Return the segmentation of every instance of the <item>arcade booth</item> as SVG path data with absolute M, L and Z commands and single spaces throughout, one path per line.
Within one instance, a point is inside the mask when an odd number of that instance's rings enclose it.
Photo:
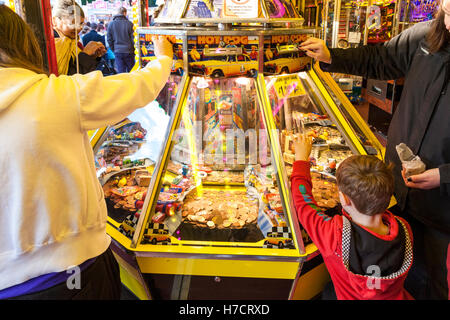
M 322 26 L 323 38 L 328 46 L 332 48 L 352 48 L 364 45 L 378 45 L 384 43 L 408 28 L 419 22 L 431 20 L 436 12 L 439 1 L 433 0 L 419 0 L 415 1 L 409 0 L 396 1 L 390 0 L 371 0 L 367 1 L 351 0 L 327 0 L 324 5 L 324 14 L 326 18 Z M 392 116 L 400 99 L 403 88 L 403 79 L 380 80 L 368 79 L 358 76 L 336 73 L 331 75 L 349 99 L 362 113 L 366 121 L 377 135 L 378 139 L 385 143 L 388 129 Z

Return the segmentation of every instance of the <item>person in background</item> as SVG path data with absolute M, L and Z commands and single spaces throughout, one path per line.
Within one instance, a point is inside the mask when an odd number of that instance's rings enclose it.
M 91 30 L 90 27 L 89 28 L 86 24 L 79 33 L 79 37 L 81 38 Z
M 107 40 L 107 34 L 105 34 L 106 40 L 106 44 L 107 52 L 105 56 L 105 59 L 110 69 L 118 71 L 115 68 L 115 56 L 113 52 L 109 46 L 109 44 Z M 106 23 L 105 28 L 105 30 L 108 30 L 108 23 Z
M 294 142 L 295 156 L 291 178 L 291 186 L 295 208 L 299 221 L 319 250 L 331 277 L 337 299 L 342 300 L 396 300 L 413 299 L 403 285 L 413 260 L 412 249 L 413 243 L 412 232 L 407 222 L 387 211 L 394 190 L 394 180 L 391 170 L 380 160 L 373 156 L 362 155 L 352 156 L 341 162 L 336 172 L 336 178 L 343 215 L 338 214 L 332 217 L 326 215 L 317 205 L 312 194 L 312 187 L 309 158 L 311 149 L 311 139 L 300 134 Z M 333 292 L 325 292 L 324 298 L 333 298 Z
M 450 90 L 450 0 L 442 0 L 436 18 L 432 21 L 418 23 L 382 45 L 343 49 L 328 49 L 322 40 L 313 38 L 306 40 L 300 47 L 307 55 L 320 61 L 320 67 L 325 71 L 352 74 L 374 79 L 387 80 L 405 78 L 403 92 L 398 106 L 392 118 L 388 132 L 385 161 L 394 163 L 395 193 L 397 205 L 390 210 L 407 219 L 413 229 L 415 241 L 415 262 L 405 284 L 406 289 L 417 299 L 449 299 L 450 263 Z M 405 177 L 401 162 L 396 151 L 396 145 L 404 143 L 426 163 L 427 170 L 421 174 Z
M 106 233 L 107 211 L 102 188 L 96 176 L 93 151 L 87 134 L 88 130 L 115 124 L 137 109 L 145 106 L 156 98 L 169 77 L 173 57 L 172 46 L 165 37 L 153 37 L 156 58 L 144 68 L 129 74 L 119 74 L 104 78 L 99 70 L 83 75 L 63 76 L 47 75 L 43 69 L 43 58 L 36 38 L 28 25 L 13 11 L 4 5 L 0 5 L 0 134 L 9 138 L 0 140 L 0 160 L 1 176 L 4 183 L 0 184 L 0 287 L 0 299 L 119 299 L 121 288 L 119 267 L 110 249 L 111 238 Z M 11 135 L 12 130 L 19 134 Z
M 92 41 L 96 42 L 100 42 L 106 46 L 105 35 L 100 34 L 99 31 L 104 30 L 104 26 L 101 24 L 92 23 L 91 26 L 92 30 L 82 38 L 83 45 L 87 46 L 87 44 Z M 108 48 L 103 56 L 97 58 L 98 62 L 96 69 L 101 71 L 105 76 L 115 74 L 117 73 L 114 68 L 108 60 Z
M 105 27 L 103 23 L 99 23 L 97 29 L 98 34 L 104 37 L 105 39 L 106 35 L 106 31 Z M 106 43 L 105 41 L 105 45 L 106 47 Z
M 118 13 L 114 16 L 112 21 L 109 23 L 107 31 L 107 40 L 110 48 L 114 54 L 118 73 L 129 72 L 134 67 L 135 61 L 134 32 L 132 23 L 128 20 L 126 8 L 122 7 L 118 9 Z
M 95 24 L 97 23 L 92 23 L 90 32 L 89 32 L 82 37 L 82 42 L 84 47 L 85 46 L 91 41 L 100 42 L 106 47 L 106 45 L 105 36 L 98 33 L 99 27 L 100 25 Z
M 52 8 L 52 20 L 55 32 L 55 45 L 58 69 L 59 75 L 65 74 L 70 75 L 77 73 L 84 74 L 96 70 L 99 61 L 97 58 L 103 56 L 106 52 L 106 48 L 101 42 L 93 41 L 89 42 L 85 47 L 78 41 L 77 35 L 83 26 L 85 16 L 82 8 L 71 0 L 58 0 Z

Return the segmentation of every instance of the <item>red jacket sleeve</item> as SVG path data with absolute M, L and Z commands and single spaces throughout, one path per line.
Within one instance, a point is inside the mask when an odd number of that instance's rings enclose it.
M 317 206 L 312 194 L 312 184 L 310 172 L 310 166 L 309 162 L 303 161 L 295 161 L 293 167 L 293 172 L 291 178 L 291 188 L 295 207 L 299 221 L 323 256 L 334 252 L 337 241 L 337 230 L 336 226 L 337 220 L 342 218 L 339 216 L 331 217 L 322 212 Z

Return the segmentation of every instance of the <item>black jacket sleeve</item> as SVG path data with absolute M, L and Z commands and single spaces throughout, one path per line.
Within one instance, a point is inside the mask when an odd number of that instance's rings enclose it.
M 448 196 L 450 196 L 450 164 L 446 164 L 439 166 L 440 182 L 440 187 L 441 195 Z
M 113 23 L 112 21 L 108 27 L 107 32 L 107 41 L 110 49 L 114 52 L 114 38 L 112 28 L 112 23 Z
M 135 49 L 134 48 L 134 30 L 133 23 L 129 22 L 129 36 L 131 44 L 131 48 Z
M 426 22 L 418 24 L 411 28 L 406 30 L 386 43 L 379 45 L 368 45 L 356 48 L 342 49 L 330 49 L 331 57 L 332 64 L 320 63 L 321 69 L 325 71 L 352 74 L 374 79 L 385 80 L 397 79 L 403 77 L 407 74 L 415 52 L 429 29 L 429 22 Z

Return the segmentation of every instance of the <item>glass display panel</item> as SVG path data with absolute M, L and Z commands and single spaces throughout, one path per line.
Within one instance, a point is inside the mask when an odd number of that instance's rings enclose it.
M 330 118 L 317 98 L 320 94 L 316 88 L 311 86 L 306 72 L 296 74 L 265 77 L 266 85 L 276 125 L 279 132 L 279 139 L 288 178 L 292 173 L 292 166 L 295 159 L 293 144 L 296 135 L 303 133 L 312 136 L 313 144 L 310 160 L 311 164 L 311 174 L 313 185 L 313 195 L 319 207 L 324 210 L 335 210 L 338 206 L 339 200 L 335 178 L 336 169 L 340 162 L 353 154 L 344 136 Z
M 99 180 L 102 185 L 109 215 L 116 223 L 121 223 L 126 220 L 131 222 L 122 226 L 120 230 L 131 237 L 138 218 L 142 210 L 153 170 L 164 142 L 164 137 L 161 133 L 166 131 L 181 77 L 172 75 L 156 100 L 144 107 L 136 110 L 125 119 L 111 127 L 106 131 L 95 154 L 95 164 Z
M 201 77 L 194 77 L 190 85 L 188 96 L 181 112 L 180 124 L 174 133 L 173 146 L 167 164 L 164 181 L 145 228 L 142 244 L 173 244 L 185 241 L 208 241 L 208 245 L 231 245 L 237 243 L 242 246 L 295 249 L 291 229 L 277 185 L 277 174 L 272 161 L 268 137 L 258 102 L 254 78 L 245 78 L 213 79 Z
M 376 149 L 369 138 L 367 137 L 357 124 L 344 105 L 340 99 L 336 95 L 334 92 L 324 80 L 322 83 L 325 87 L 330 95 L 333 99 L 340 112 L 345 119 L 345 120 L 349 125 L 354 136 L 359 140 L 361 144 L 364 148 L 367 154 L 372 155 L 377 155 L 379 152 L 381 155 L 381 151 Z

